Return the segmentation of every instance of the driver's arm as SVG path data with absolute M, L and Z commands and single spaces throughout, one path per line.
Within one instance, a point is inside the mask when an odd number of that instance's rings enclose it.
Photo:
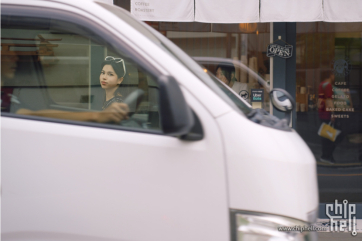
M 16 113 L 18 114 L 45 117 L 61 119 L 80 121 L 84 121 L 104 123 L 111 122 L 118 123 L 124 119 L 128 119 L 128 115 L 129 109 L 127 104 L 123 103 L 118 103 L 114 102 L 109 107 L 102 111 L 94 112 L 74 112 L 55 110 L 50 109 L 44 110 L 33 111 L 28 109 L 23 109 L 25 108 L 19 109 Z

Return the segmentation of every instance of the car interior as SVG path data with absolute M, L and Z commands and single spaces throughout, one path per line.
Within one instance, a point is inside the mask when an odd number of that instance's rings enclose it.
M 120 51 L 115 49 L 109 44 L 98 36 L 71 23 L 45 19 L 32 20 L 33 26 L 27 26 L 27 19 L 7 16 L 2 16 L 1 44 L 2 50 L 2 55 L 11 55 L 17 57 L 15 77 L 10 80 L 2 80 L 2 89 L 10 88 L 13 90 L 12 95 L 26 107 L 32 110 L 59 110 L 75 112 L 90 111 L 101 111 L 105 98 L 105 93 L 100 84 L 101 64 L 107 55 L 123 59 L 126 67 L 126 74 L 123 81 L 119 87 L 123 101 L 130 94 L 138 89 L 142 90 L 143 95 L 135 101 L 129 104 L 129 116 L 138 123 L 130 125 L 131 127 L 160 130 L 160 121 L 158 107 L 158 86 L 154 78 L 128 56 Z M 14 114 L 16 103 L 12 100 L 10 112 Z M 119 125 L 127 126 L 130 122 L 125 121 Z

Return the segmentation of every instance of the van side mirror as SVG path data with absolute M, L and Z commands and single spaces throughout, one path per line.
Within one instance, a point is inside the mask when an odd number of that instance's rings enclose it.
M 273 89 L 269 94 L 270 96 L 270 100 L 271 100 L 274 107 L 279 110 L 283 112 L 287 112 L 292 111 L 295 107 L 295 102 L 291 95 L 286 91 L 282 89 L 276 88 L 277 89 Z
M 295 107 L 295 101 L 291 95 L 286 91 L 283 89 L 275 88 L 274 90 L 273 88 L 269 94 L 270 95 L 270 99 L 274 107 L 280 111 L 288 113 L 287 114 L 287 121 L 289 125 L 290 119 L 290 115 L 292 111 Z
M 160 111 L 161 123 L 162 129 L 164 133 L 169 135 L 180 136 L 185 135 L 190 132 L 194 124 L 194 119 L 191 108 L 187 104 L 182 92 L 178 84 L 175 79 L 171 76 L 163 76 L 158 77 L 159 93 L 159 99 Z

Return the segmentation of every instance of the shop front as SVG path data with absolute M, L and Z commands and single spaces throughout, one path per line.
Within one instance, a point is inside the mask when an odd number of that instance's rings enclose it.
M 296 95 L 297 107 L 296 130 L 307 143 L 315 155 L 319 169 L 320 202 L 329 202 L 335 199 L 345 199 L 357 202 L 362 202 L 361 183 L 362 144 L 362 121 L 361 111 L 362 83 L 361 79 L 362 55 L 362 22 L 348 23 L 337 23 L 318 22 L 314 23 L 296 23 Z M 323 123 L 329 123 L 340 132 L 333 141 L 317 135 L 323 136 Z M 330 94 L 331 104 L 322 103 Z M 322 110 L 325 104 L 326 111 Z
M 286 115 L 272 108 L 267 91 L 269 87 L 286 89 L 296 100 L 296 107 L 292 115 L 292 126 L 306 142 L 314 154 L 318 168 L 318 177 L 321 203 L 330 203 L 336 200 L 362 203 L 362 23 L 362 2 L 350 0 L 348 6 L 338 1 L 304 1 L 300 3 L 282 0 L 274 1 L 239 1 L 241 5 L 229 5 L 234 1 L 227 0 L 215 5 L 215 1 L 206 1 L 200 0 L 184 1 L 178 8 L 176 4 L 166 12 L 167 5 L 161 15 L 157 16 L 157 1 L 124 1 L 114 0 L 114 4 L 123 7 L 161 33 L 191 56 L 209 72 L 217 76 L 255 108 L 261 108 L 283 119 Z M 268 84 L 261 84 L 257 77 L 250 74 L 250 69 Z M 333 129 L 325 129 L 329 125 Z

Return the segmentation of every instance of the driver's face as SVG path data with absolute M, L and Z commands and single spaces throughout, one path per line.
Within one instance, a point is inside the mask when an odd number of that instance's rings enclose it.
M 226 84 L 227 86 L 229 83 L 229 82 L 223 73 L 223 72 L 220 67 L 219 67 L 216 72 L 216 77 Z
M 2 53 L 1 56 L 1 76 L 2 78 L 13 79 L 17 68 L 17 61 L 19 60 L 17 55 L 15 53 L 11 52 L 7 53 Z

